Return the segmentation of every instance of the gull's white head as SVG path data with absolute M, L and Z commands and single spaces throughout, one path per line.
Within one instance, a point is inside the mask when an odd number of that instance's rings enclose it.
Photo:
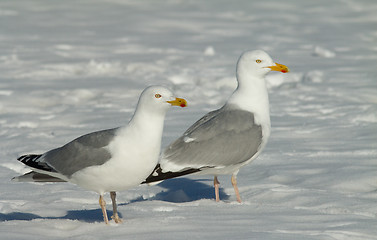
M 267 53 L 261 50 L 256 50 L 254 51 L 248 51 L 243 53 L 240 57 L 237 64 L 237 76 L 238 86 L 237 88 L 228 101 L 228 104 L 236 105 L 240 108 L 254 113 L 255 117 L 261 119 L 263 118 L 265 122 L 269 122 L 269 107 L 268 94 L 264 76 L 271 71 L 279 71 L 284 73 L 289 71 L 287 66 L 281 64 L 275 63 Z
M 245 77 L 263 78 L 268 72 L 273 71 L 279 71 L 285 73 L 290 71 L 285 65 L 274 63 L 270 56 L 265 52 L 261 50 L 256 50 L 254 51 L 248 51 L 243 53 L 239 59 L 237 65 L 237 75 L 238 79 Z
M 160 112 L 165 113 L 171 105 L 172 106 L 178 106 L 185 107 L 187 104 L 186 100 L 182 98 L 178 98 L 174 97 L 174 94 L 168 88 L 161 86 L 151 86 L 144 89 L 144 90 L 140 96 L 138 104 L 138 108 L 142 108 L 147 109 L 151 112 Z

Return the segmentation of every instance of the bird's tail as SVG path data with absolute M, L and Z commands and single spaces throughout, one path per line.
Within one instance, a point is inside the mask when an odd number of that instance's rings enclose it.
M 146 184 L 148 184 L 162 181 L 168 179 L 182 176 L 199 172 L 201 169 L 188 168 L 178 172 L 173 172 L 169 171 L 167 172 L 163 172 L 163 170 L 160 165 L 161 164 L 157 164 L 154 170 L 146 179 L 142 184 L 148 183 Z
M 33 171 L 30 172 L 13 178 L 12 177 L 12 181 L 19 182 L 66 182 L 66 181 L 56 177 L 51 176 L 46 174 L 40 173 Z

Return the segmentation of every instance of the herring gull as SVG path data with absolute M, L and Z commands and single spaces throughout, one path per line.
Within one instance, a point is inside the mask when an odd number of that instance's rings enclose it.
M 127 125 L 122 127 L 94 132 L 81 136 L 61 147 L 49 151 L 43 154 L 33 154 L 21 156 L 18 160 L 31 168 L 32 172 L 13 178 L 14 181 L 25 181 L 48 182 L 65 181 L 73 183 L 83 188 L 97 192 L 100 196 L 99 201 L 102 210 L 105 223 L 109 223 L 103 196 L 105 192 L 110 192 L 113 205 L 113 218 L 116 223 L 122 222 L 117 213 L 116 196 L 116 191 L 122 191 L 137 186 L 152 172 L 158 161 L 159 156 L 165 115 L 170 106 L 177 106 L 186 107 L 186 100 L 173 97 L 173 93 L 169 89 L 159 86 L 150 86 L 141 93 L 134 115 Z
M 236 73 L 238 86 L 222 108 L 208 113 L 188 128 L 184 134 L 168 146 L 161 155 L 159 163 L 151 175 L 142 183 L 152 183 L 161 181 L 166 179 L 194 173 L 199 174 L 209 174 L 214 175 L 215 199 L 219 202 L 219 186 L 218 175 L 231 174 L 231 180 L 238 202 L 241 202 L 236 179 L 239 169 L 257 158 L 265 146 L 269 137 L 271 127 L 269 109 L 269 101 L 265 78 L 270 71 L 289 72 L 289 68 L 284 65 L 275 63 L 267 53 L 261 50 L 244 52 L 238 60 Z

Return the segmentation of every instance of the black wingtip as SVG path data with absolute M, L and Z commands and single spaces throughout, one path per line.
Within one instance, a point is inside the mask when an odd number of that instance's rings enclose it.
M 27 165 L 28 162 L 31 161 L 32 161 L 32 162 L 37 160 L 38 159 L 43 155 L 40 154 L 29 154 L 27 155 L 23 155 L 16 159 L 19 161 Z
M 39 154 L 27 154 L 29 155 L 24 155 L 19 157 L 17 160 L 28 166 L 32 168 L 38 169 L 50 172 L 57 172 L 43 161 L 38 161 L 38 159 L 43 155 Z
M 160 164 L 157 164 L 154 170 L 146 179 L 142 184 L 157 182 L 169 179 L 186 175 L 194 173 L 201 171 L 202 170 L 198 169 L 191 168 L 178 172 L 163 172 L 161 167 Z

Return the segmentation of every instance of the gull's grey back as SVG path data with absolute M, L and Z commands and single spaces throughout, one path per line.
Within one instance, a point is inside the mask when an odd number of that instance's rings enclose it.
M 58 172 L 65 175 L 69 177 L 74 173 L 84 168 L 92 166 L 101 165 L 108 161 L 111 157 L 111 155 L 105 147 L 109 144 L 116 134 L 117 128 L 112 129 L 104 130 L 84 135 L 74 140 L 59 148 L 51 150 L 43 155 L 43 160 L 54 169 Z
M 253 113 L 239 109 L 230 105 L 226 105 L 222 108 L 208 113 L 195 123 L 178 139 L 166 148 L 162 156 L 162 162 L 167 161 L 180 165 L 190 167 L 204 167 L 227 166 L 243 163 L 252 157 L 258 151 L 262 141 L 262 129 L 260 125 L 256 125 L 254 121 L 254 117 Z

